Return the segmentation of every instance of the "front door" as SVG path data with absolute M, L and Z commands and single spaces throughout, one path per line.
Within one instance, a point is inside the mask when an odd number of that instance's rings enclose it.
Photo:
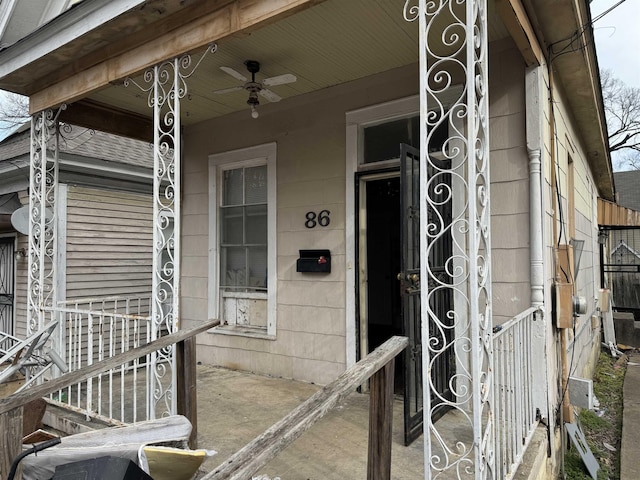
M 447 236 L 440 236 L 430 242 L 425 238 L 426 247 L 425 252 L 421 252 L 420 231 L 420 150 L 401 143 L 401 173 L 400 177 L 401 219 L 401 270 L 399 274 L 403 325 L 403 334 L 409 338 L 409 345 L 405 351 L 404 398 L 404 428 L 405 444 L 408 445 L 421 435 L 423 430 L 423 387 L 422 366 L 423 344 L 421 336 L 421 318 L 420 257 L 426 252 L 428 256 L 429 279 L 437 277 L 437 281 L 429 281 L 428 319 L 434 316 L 451 328 L 434 330 L 435 322 L 429 322 L 429 341 L 427 346 L 432 354 L 430 360 L 431 384 L 437 395 L 431 395 L 434 400 L 430 413 L 434 420 L 444 413 L 444 401 L 452 398 L 451 382 L 454 365 L 452 356 L 448 353 L 454 349 L 444 347 L 451 342 L 453 335 L 453 320 L 449 314 L 452 310 L 450 279 L 446 265 L 451 255 L 451 244 Z M 438 182 L 428 182 L 428 196 L 433 200 L 428 210 L 428 223 L 441 223 L 447 225 L 450 221 L 450 202 L 446 201 L 450 186 L 450 178 L 441 173 L 448 168 L 446 160 L 440 161 L 431 157 L 428 175 L 433 179 L 433 169 L 439 168 Z
M 422 434 L 423 414 L 422 377 L 422 356 L 420 298 L 420 218 L 419 151 L 409 145 L 401 144 L 401 173 L 400 178 L 401 202 L 400 206 L 401 228 L 401 270 L 399 275 L 403 325 L 403 334 L 409 338 L 409 344 L 404 354 L 405 361 L 404 386 L 404 430 L 405 444 L 408 445 Z

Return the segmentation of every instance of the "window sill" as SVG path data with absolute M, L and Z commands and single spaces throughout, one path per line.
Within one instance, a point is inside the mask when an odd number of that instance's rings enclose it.
M 268 335 L 266 328 L 248 326 L 228 325 L 220 325 L 207 331 L 207 333 L 216 334 L 247 337 L 266 340 L 276 340 L 276 335 Z

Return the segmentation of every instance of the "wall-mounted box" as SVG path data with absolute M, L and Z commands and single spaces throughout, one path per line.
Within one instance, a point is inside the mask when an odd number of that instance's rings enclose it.
M 296 271 L 304 273 L 331 273 L 331 256 L 329 250 L 299 250 L 300 257 L 297 259 L 296 266 Z
M 592 380 L 575 377 L 570 376 L 568 380 L 568 387 L 571 404 L 580 408 L 593 409 L 594 407 L 594 401 L 593 384 Z
M 559 282 L 554 285 L 555 289 L 555 308 L 556 328 L 572 328 L 574 319 L 573 310 L 573 300 L 572 296 L 573 292 L 573 286 L 569 283 L 561 283 Z
M 556 247 L 556 274 L 562 283 L 574 283 L 575 278 L 574 251 L 573 246 L 569 244 L 561 244 Z

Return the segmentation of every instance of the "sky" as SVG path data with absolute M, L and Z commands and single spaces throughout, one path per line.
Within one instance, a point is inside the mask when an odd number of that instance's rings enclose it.
M 596 18 L 600 14 L 612 7 L 616 6 L 612 11 L 593 23 L 599 67 L 613 71 L 614 77 L 618 78 L 628 85 L 640 88 L 640 0 L 615 0 L 591 0 L 591 6 L 592 18 Z
M 592 18 L 596 19 L 593 25 L 599 68 L 612 71 L 613 77 L 620 80 L 630 87 L 640 88 L 640 0 L 591 0 L 591 7 Z M 612 152 L 612 162 L 614 171 L 620 171 L 629 170 L 629 166 L 622 161 L 624 154 Z M 610 9 L 613 9 L 598 20 L 597 16 Z

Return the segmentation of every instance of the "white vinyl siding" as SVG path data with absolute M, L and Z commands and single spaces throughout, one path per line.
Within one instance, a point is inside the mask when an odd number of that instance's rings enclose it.
M 70 186 L 68 190 L 66 216 L 66 281 L 64 286 L 66 299 L 74 299 L 86 297 L 123 296 L 149 296 L 151 291 L 152 269 L 152 241 L 153 231 L 152 220 L 153 208 L 151 196 L 118 191 L 102 190 Z

